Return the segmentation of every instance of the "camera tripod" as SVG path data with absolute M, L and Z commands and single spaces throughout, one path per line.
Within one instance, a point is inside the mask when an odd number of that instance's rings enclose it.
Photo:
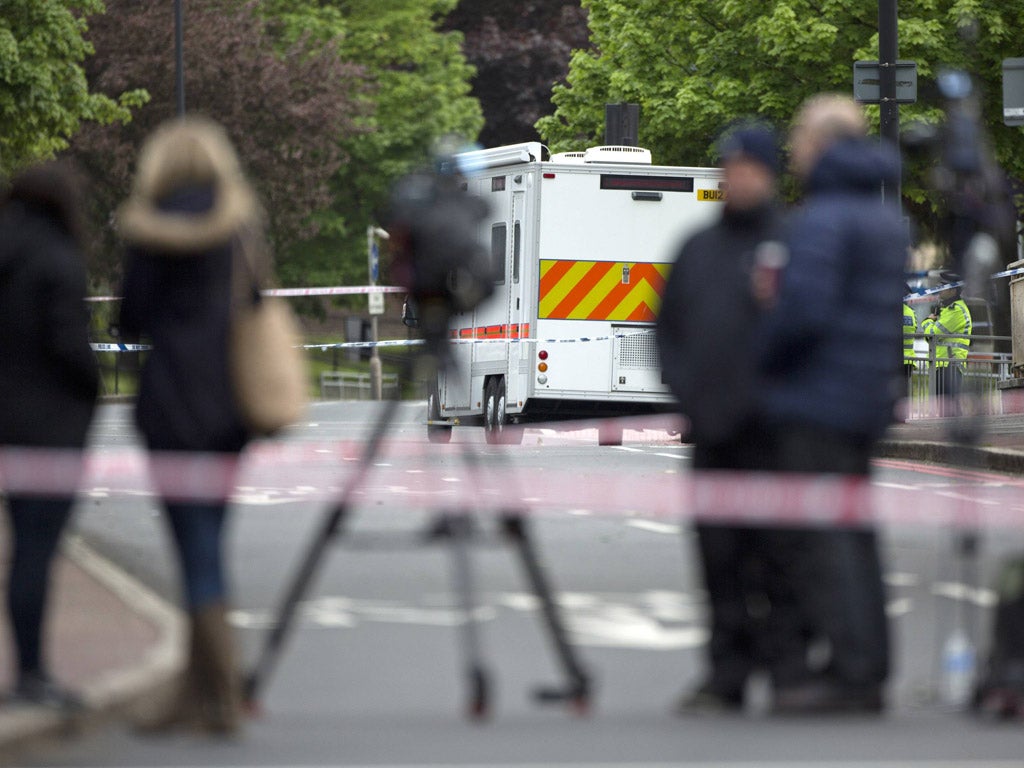
M 250 711 L 259 711 L 258 700 L 284 650 L 286 641 L 294 627 L 297 609 L 311 588 L 330 546 L 347 535 L 346 524 L 354 512 L 354 498 L 381 452 L 383 441 L 394 420 L 399 400 L 385 400 L 353 475 L 313 535 L 278 607 L 275 621 L 264 642 L 255 665 L 244 681 L 243 699 Z M 534 697 L 538 702 L 565 703 L 577 714 L 585 714 L 589 707 L 591 687 L 589 677 L 580 664 L 570 642 L 557 604 L 533 543 L 528 524 L 520 510 L 510 509 L 499 514 L 499 530 L 504 540 L 514 547 L 531 589 L 538 600 L 542 619 L 565 679 L 564 686 L 544 686 L 535 690 Z M 489 714 L 491 702 L 489 678 L 484 662 L 474 611 L 476 597 L 469 548 L 475 537 L 474 518 L 463 510 L 437 513 L 426 535 L 417 539 L 418 545 L 445 540 L 451 548 L 452 578 L 463 620 L 461 627 L 468 695 L 467 714 L 471 719 L 483 719 Z M 428 340 L 428 348 L 438 349 L 437 354 L 415 356 L 406 361 L 402 374 L 406 381 L 416 370 L 417 363 L 436 370 L 432 361 L 445 360 L 441 342 L 432 345 Z M 470 446 L 463 445 L 460 453 L 464 466 L 472 475 L 480 472 L 479 458 Z M 386 546 L 389 542 L 382 539 L 379 544 Z

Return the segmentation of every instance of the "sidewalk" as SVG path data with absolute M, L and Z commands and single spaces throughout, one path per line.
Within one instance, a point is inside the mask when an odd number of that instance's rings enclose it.
M 76 722 L 69 722 L 54 712 L 37 708 L 0 705 L 0 762 L 20 750 L 49 738 L 56 737 L 113 717 L 119 710 L 169 680 L 182 664 L 184 624 L 179 612 L 73 536 L 67 539 L 55 566 L 46 654 L 55 678 L 82 694 L 91 709 Z M 4 617 L 0 637 L 0 691 L 10 689 L 13 663 L 9 627 Z M 0 549 L 5 573 L 8 559 L 8 533 L 5 525 L 0 525 Z
M 880 456 L 963 466 L 1014 474 L 1024 474 L 1024 414 L 979 417 L 977 421 L 946 419 L 919 419 L 893 426 L 875 451 Z M 975 438 L 969 437 L 973 430 L 977 433 Z

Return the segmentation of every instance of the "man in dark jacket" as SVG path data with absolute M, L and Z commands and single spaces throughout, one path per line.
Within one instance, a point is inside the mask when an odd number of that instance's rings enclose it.
M 664 377 L 690 424 L 689 438 L 694 444 L 693 468 L 697 472 L 764 469 L 771 454 L 755 411 L 756 365 L 750 339 L 762 312 L 758 297 L 770 302 L 762 286 L 754 286 L 766 256 L 778 255 L 782 234 L 775 190 L 780 161 L 775 135 L 765 127 L 747 126 L 725 134 L 719 146 L 728 197 L 719 220 L 690 237 L 682 246 L 668 279 L 656 328 Z M 755 592 L 774 600 L 770 623 L 783 617 L 786 606 L 767 581 L 760 553 L 763 529 L 703 521 L 695 526 L 710 610 L 709 673 L 695 691 L 685 694 L 678 705 L 681 713 L 742 708 L 747 679 L 756 666 L 766 662 L 778 674 L 780 660 L 774 658 L 748 608 Z
M 88 315 L 85 305 L 86 273 L 79 240 L 80 207 L 75 178 L 64 166 L 51 163 L 30 168 L 17 175 L 0 201 L 0 404 L 0 445 L 25 448 L 71 449 L 70 459 L 83 447 L 95 405 L 99 379 L 96 361 L 88 341 Z M 76 708 L 81 701 L 50 679 L 43 657 L 43 621 L 47 604 L 50 566 L 75 496 L 64 492 L 77 481 L 76 476 L 53 478 L 61 487 L 60 492 L 8 495 L 7 504 L 13 538 L 12 556 L 7 587 L 7 602 L 18 659 L 14 700 L 62 709 Z M 76 473 L 79 463 L 73 460 L 65 465 Z
M 881 197 L 882 182 L 894 186 L 899 162 L 894 151 L 866 138 L 866 122 L 860 107 L 847 97 L 827 95 L 812 98 L 800 109 L 792 133 L 791 166 L 805 188 L 805 202 L 791 222 L 788 240 L 790 259 L 782 278 L 778 306 L 762 326 L 758 346 L 766 377 L 761 404 L 771 427 L 780 471 L 839 474 L 866 481 L 872 445 L 890 423 L 900 379 L 900 314 L 907 243 L 897 204 Z M 880 561 L 874 529 L 866 527 L 777 531 L 775 549 L 789 555 L 782 559 L 808 622 L 828 642 L 830 660 L 814 678 L 790 687 L 776 688 L 775 708 L 784 713 L 878 711 L 883 707 L 883 685 L 888 673 L 888 639 Z

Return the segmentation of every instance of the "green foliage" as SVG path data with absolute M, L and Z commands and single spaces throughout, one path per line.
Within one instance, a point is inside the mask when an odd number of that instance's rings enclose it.
M 87 30 L 86 17 L 104 11 L 102 0 L 3 0 L 3 12 L 0 16 L 0 175 L 6 175 L 33 161 L 51 158 L 66 147 L 82 121 L 93 121 L 104 124 L 130 120 L 130 108 L 144 104 L 148 97 L 143 90 L 126 91 L 116 98 L 90 92 L 82 66 L 84 59 L 94 51 L 83 36 Z
M 554 152 L 602 142 L 604 103 L 630 100 L 641 105 L 640 144 L 652 150 L 656 163 L 693 165 L 714 163 L 713 139 L 734 119 L 755 116 L 785 127 L 801 100 L 821 91 L 852 92 L 852 62 L 861 59 L 878 59 L 876 0 L 722 0 L 713 3 L 697 0 L 583 0 L 589 19 L 593 49 L 574 52 L 567 85 L 554 87 L 555 115 L 541 119 L 536 126 Z M 1024 131 L 1001 124 L 1001 60 L 1020 55 L 1018 31 L 1024 27 L 1024 4 L 987 0 L 905 0 L 899 3 L 900 58 L 918 62 L 919 102 L 901 107 L 901 123 L 921 120 L 933 123 L 941 117 L 939 97 L 932 86 L 936 72 L 947 66 L 964 67 L 978 79 L 983 91 L 983 116 L 992 136 L 995 156 L 1013 179 L 1024 179 Z M 907 202 L 918 205 L 922 212 L 930 208 L 923 180 L 923 163 L 912 164 L 904 191 Z M 868 110 L 877 125 L 877 106 Z
M 438 31 L 443 18 L 454 7 L 456 0 L 335 0 L 329 3 L 312 0 L 277 0 L 264 5 L 264 12 L 279 25 L 283 41 L 300 35 L 336 47 L 341 57 L 365 68 L 371 85 L 364 98 L 368 103 L 360 134 L 338 138 L 346 160 L 332 181 L 336 206 L 316 214 L 322 234 L 279 257 L 279 273 L 284 283 L 324 284 L 337 281 L 361 283 L 366 281 L 365 229 L 374 221 L 395 179 L 426 159 L 434 141 L 445 134 L 456 134 L 473 141 L 483 124 L 479 103 L 469 95 L 473 71 L 462 54 L 459 33 Z

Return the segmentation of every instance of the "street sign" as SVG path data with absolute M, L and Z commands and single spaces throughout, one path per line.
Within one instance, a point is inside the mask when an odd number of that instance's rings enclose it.
M 380 315 L 384 314 L 385 308 L 384 293 L 369 293 L 368 296 L 369 314 L 374 315 Z
M 369 265 L 370 281 L 371 285 L 377 284 L 379 277 L 379 248 L 375 239 L 371 239 L 369 251 Z
M 1003 114 L 1004 124 L 1011 126 L 1017 126 L 1024 125 L 1024 58 L 1007 58 L 1002 61 Z
M 880 87 L 880 69 L 878 61 L 856 61 L 853 67 L 854 83 L 853 94 L 856 101 L 863 103 L 877 104 L 881 102 Z M 896 103 L 912 103 L 917 101 L 917 65 L 915 61 L 901 60 L 896 62 Z

